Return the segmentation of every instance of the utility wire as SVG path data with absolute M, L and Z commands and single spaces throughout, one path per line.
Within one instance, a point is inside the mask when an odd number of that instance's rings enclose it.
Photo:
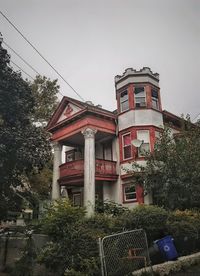
M 7 17 L 7 16 L 4 15 L 2 11 L 0 11 L 0 13 L 12 26 L 23 38 L 39 55 L 57 74 L 74 92 L 83 102 L 84 100 L 76 90 L 67 82 L 64 78 L 50 63 L 36 48 L 21 32 Z
M 23 60 L 24 63 L 28 65 L 31 69 L 39 75 L 41 74 L 38 72 L 27 62 L 13 49 L 6 43 L 3 41 L 1 42 L 3 43 L 16 54 L 19 58 Z M 22 71 L 28 76 L 32 79 L 34 80 L 34 78 L 23 70 L 23 69 L 11 60 L 9 61 L 12 63 Z M 58 92 L 59 94 L 64 97 L 64 96 L 59 90 Z
M 23 69 L 14 62 L 11 60 L 9 61 L 16 66 L 17 68 L 18 66 L 18 70 L 19 69 L 33 80 L 34 80 L 34 78 L 23 70 Z
M 33 70 L 36 74 L 41 75 L 38 71 L 31 66 L 23 57 L 19 54 L 10 46 L 3 40 L 2 43 L 6 45 L 9 49 L 15 53 L 23 62 Z

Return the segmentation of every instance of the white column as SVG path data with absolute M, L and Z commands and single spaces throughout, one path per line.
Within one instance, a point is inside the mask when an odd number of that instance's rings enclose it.
M 85 205 L 87 211 L 87 215 L 90 216 L 94 214 L 95 204 L 95 136 L 96 130 L 88 128 L 87 128 L 81 133 L 83 134 L 85 139 L 84 158 L 84 207 Z
M 62 155 L 62 145 L 58 142 L 54 142 L 53 145 L 54 152 L 53 169 L 53 173 L 52 190 L 52 200 L 55 200 L 60 198 L 60 187 L 58 183 L 58 180 L 60 176 L 59 173 L 59 166 L 61 165 Z

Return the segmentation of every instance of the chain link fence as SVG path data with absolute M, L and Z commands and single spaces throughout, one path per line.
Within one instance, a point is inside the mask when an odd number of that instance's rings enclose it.
M 149 256 L 147 240 L 145 231 L 142 229 L 137 230 L 129 231 L 107 236 L 102 239 L 99 239 L 99 249 L 101 261 L 101 266 L 102 276 L 122 276 L 129 275 L 134 271 L 150 265 L 150 260 Z

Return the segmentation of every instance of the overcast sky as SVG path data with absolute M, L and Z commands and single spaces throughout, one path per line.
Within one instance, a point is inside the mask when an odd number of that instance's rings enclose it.
M 193 119 L 200 111 L 200 0 L 61 0 L 0 0 L 0 9 L 35 46 L 77 91 L 85 100 L 91 100 L 95 104 L 102 104 L 104 108 L 111 110 L 116 109 L 114 76 L 123 73 L 126 68 L 131 67 L 138 70 L 145 66 L 150 67 L 152 71 L 160 73 L 160 83 L 163 108 L 178 115 L 190 113 Z M 54 71 L 45 63 L 0 14 L 0 30 L 3 35 L 3 39 L 41 74 L 54 79 L 58 77 Z M 62 94 L 79 99 L 74 93 L 63 81 L 59 79 Z M 11 59 L 34 77 L 35 73 L 29 68 L 10 51 Z

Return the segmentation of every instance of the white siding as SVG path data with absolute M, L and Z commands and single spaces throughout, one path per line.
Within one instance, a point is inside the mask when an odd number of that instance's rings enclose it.
M 131 110 L 123 114 L 118 117 L 119 127 L 119 131 L 126 129 L 130 127 L 134 126 L 151 125 L 159 127 L 163 127 L 163 120 L 162 113 L 156 111 L 151 109 L 146 110 L 142 109 L 143 110 Z

